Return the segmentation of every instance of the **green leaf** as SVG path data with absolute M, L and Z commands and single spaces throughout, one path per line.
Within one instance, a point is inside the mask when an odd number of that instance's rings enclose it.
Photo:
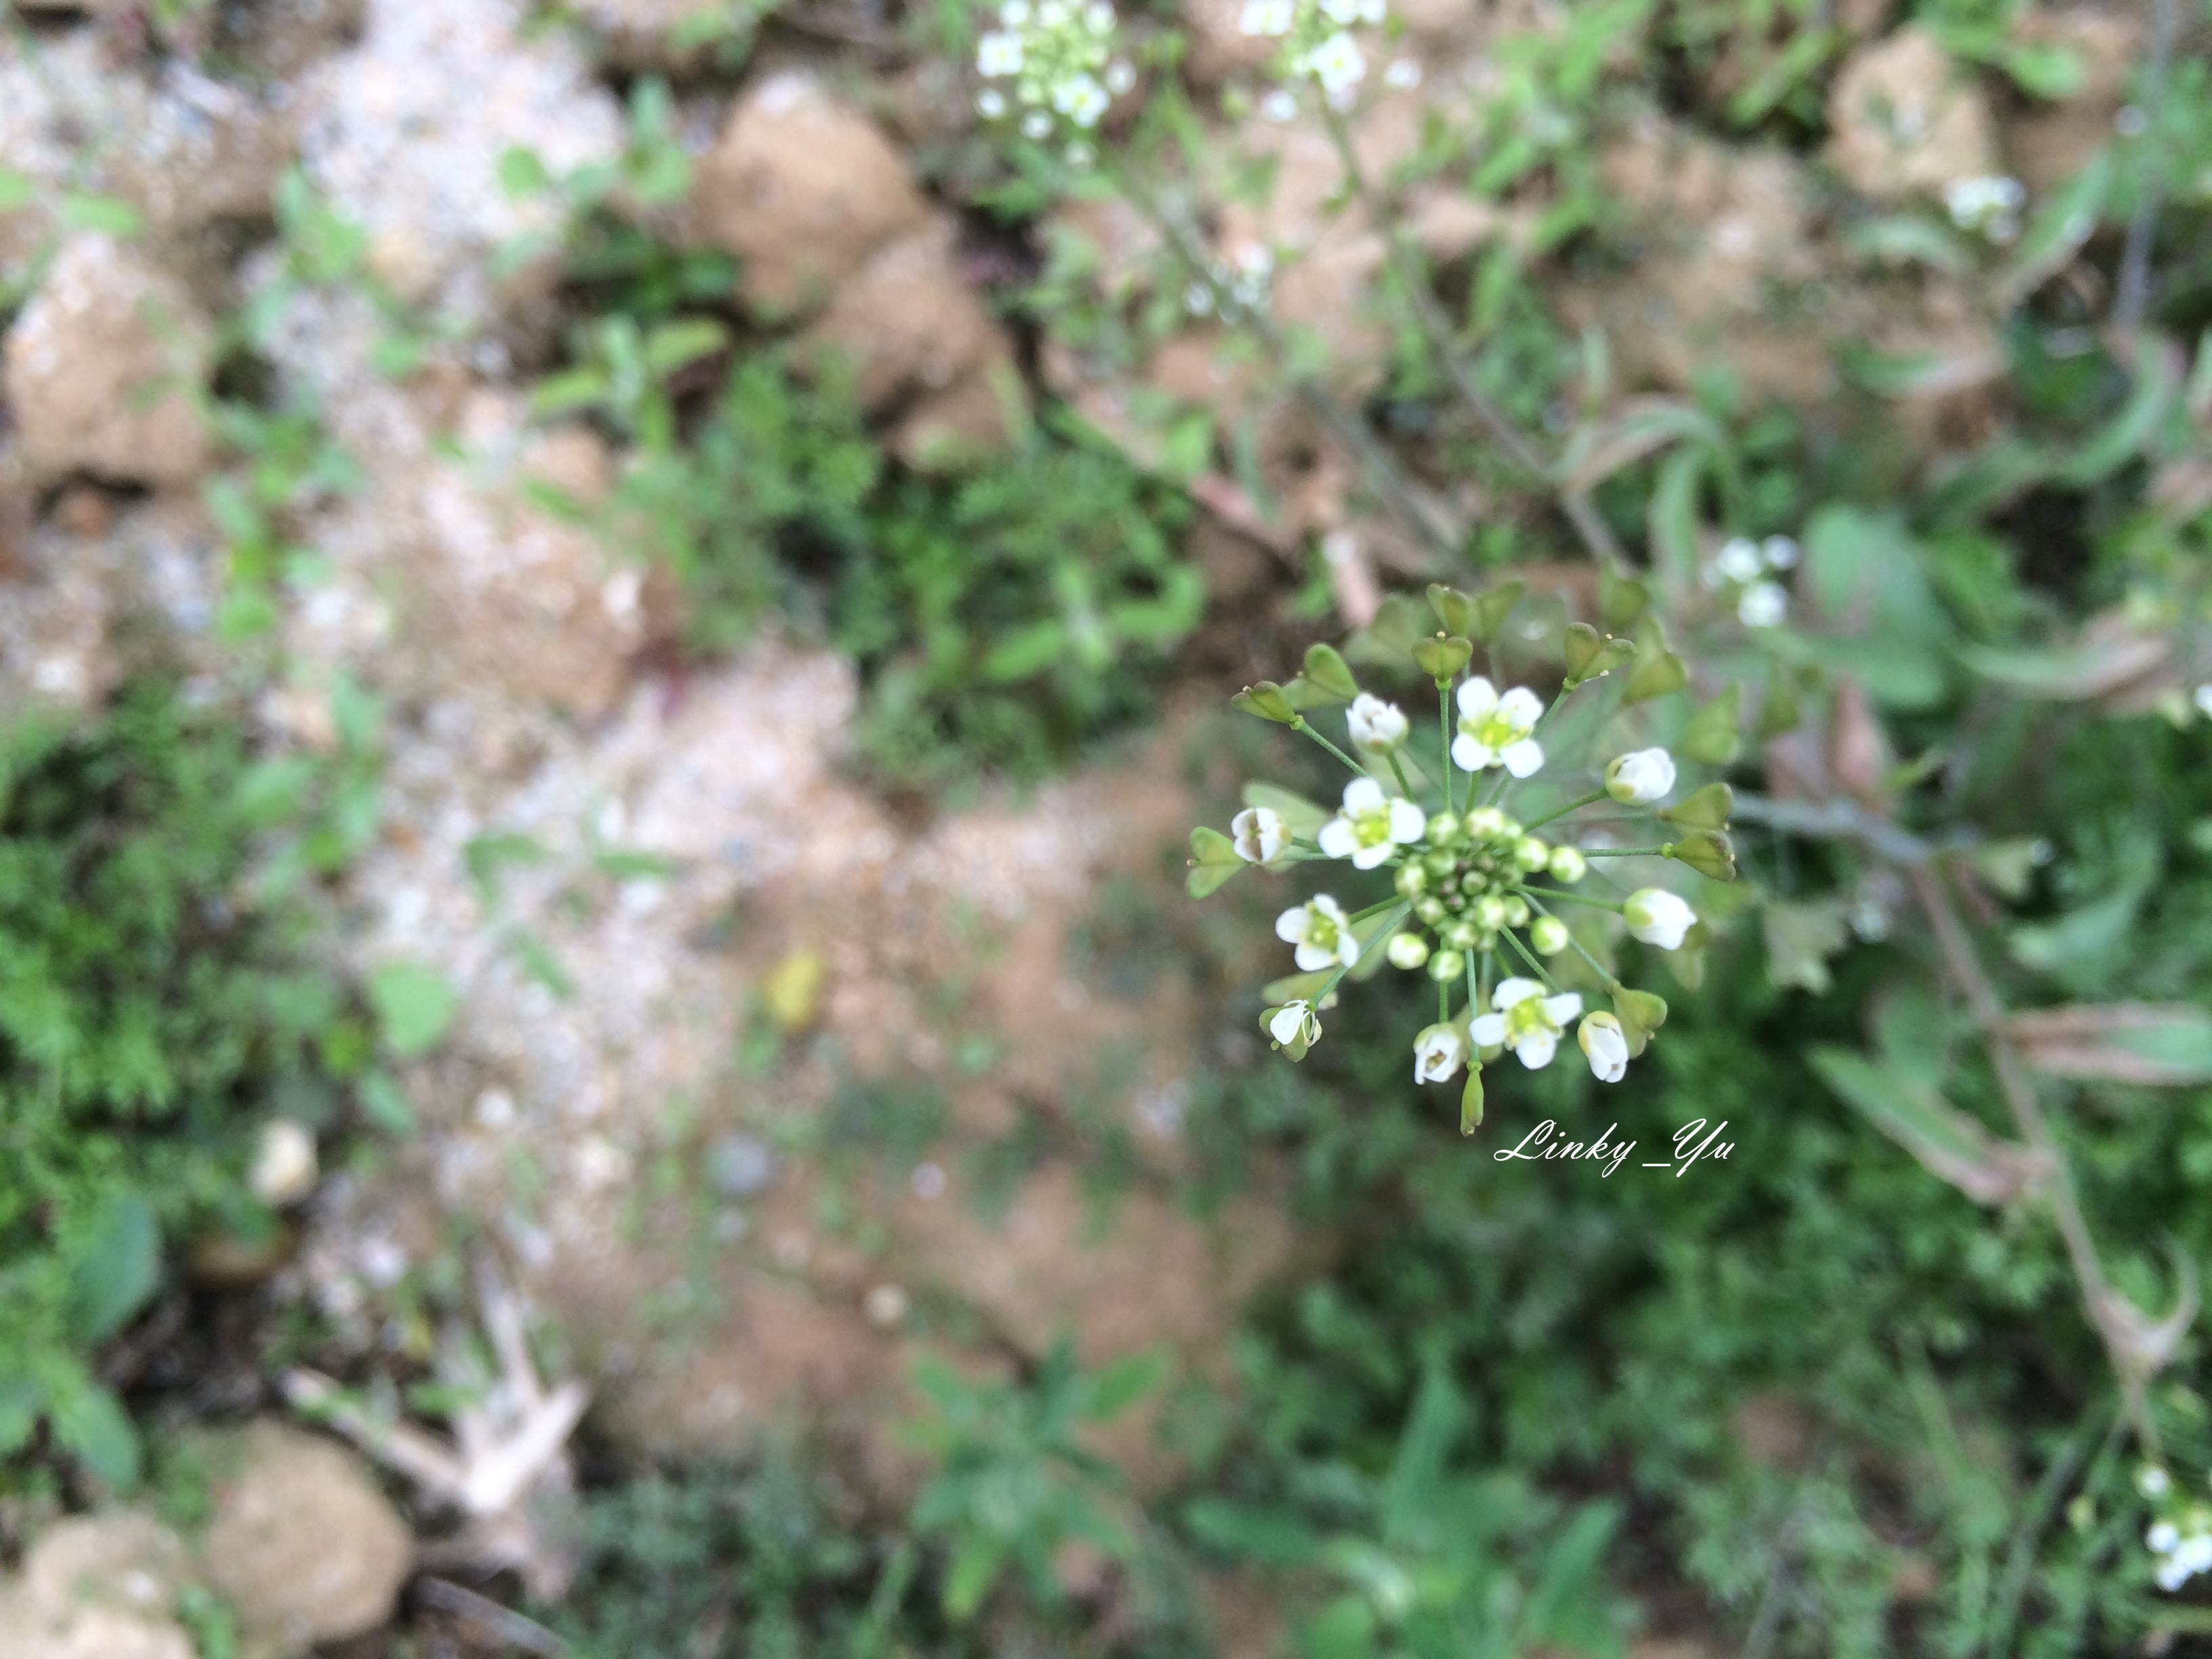
M 2100 483 L 2148 447 L 2179 400 L 2182 388 L 2178 368 L 2158 338 L 2147 337 L 2137 344 L 2135 381 L 2129 400 L 2116 416 L 2058 465 L 2054 475 L 2058 482 L 2078 488 Z
M 1333 647 L 1324 643 L 1316 643 L 1305 652 L 1301 678 L 1315 688 L 1329 702 L 1347 702 L 1358 694 L 1358 686 L 1343 657 Z
M 388 1052 L 404 1059 L 428 1052 L 443 1039 L 458 1007 L 458 997 L 447 978 L 436 969 L 407 960 L 381 965 L 371 975 L 368 988 L 370 1002 L 377 1016 L 380 1040 Z
M 383 1070 L 370 1070 L 359 1079 L 358 1092 L 362 1110 L 370 1121 L 388 1133 L 403 1137 L 413 1135 L 420 1126 L 412 1107 L 397 1082 Z
M 2024 697 L 2052 702 L 2081 702 L 2100 696 L 2148 673 L 2166 659 L 2172 647 L 2160 635 L 2127 632 L 2086 639 L 2071 645 L 2051 647 L 2001 647 L 1961 643 L 1954 653 L 1972 672 Z
M 118 1490 L 126 1490 L 137 1485 L 141 1471 L 141 1443 L 131 1420 L 112 1393 L 88 1381 L 60 1393 L 51 1403 L 50 1413 L 55 1439 L 97 1477 Z
M 948 1617 L 958 1624 L 974 1616 L 997 1578 L 1005 1561 L 1006 1547 L 999 1539 L 976 1532 L 960 1540 L 947 1568 L 942 1592 L 944 1607 Z
M 0 1458 L 10 1457 L 27 1442 L 44 1411 L 46 1390 L 39 1383 L 23 1378 L 0 1381 Z
M 63 223 L 72 228 L 96 232 L 124 240 L 137 236 L 143 228 L 143 216 L 128 204 L 112 197 L 88 192 L 72 192 L 64 197 L 59 216 Z
M 1166 1355 L 1154 1351 L 1126 1357 L 1106 1366 L 1089 1378 L 1088 1398 L 1081 1413 L 1086 1420 L 1102 1422 L 1112 1419 L 1164 1381 L 1170 1369 Z
M 0 213 L 13 212 L 30 204 L 36 198 L 34 181 L 27 175 L 13 168 L 0 167 Z
M 496 167 L 496 179 L 501 190 L 508 198 L 520 199 L 536 196 L 549 189 L 552 179 L 541 158 L 533 151 L 521 146 L 510 146 L 501 154 Z
M 2005 1022 L 2005 1031 L 2032 1064 L 2052 1075 L 2169 1086 L 2212 1082 L 2212 1013 L 2191 1005 L 2125 1003 L 2063 1006 L 2015 1014 Z
M 71 1324 L 80 1339 L 89 1345 L 102 1341 L 122 1328 L 150 1298 L 160 1279 L 161 1233 L 152 1206 L 140 1192 L 125 1187 L 109 1194 L 71 1249 L 70 1291 Z
M 1826 963 L 1848 944 L 1847 903 L 1838 897 L 1821 897 L 1795 903 L 1770 898 L 1763 908 L 1762 921 L 1770 977 L 1778 987 L 1798 987 L 1815 995 L 1826 994 L 1833 983 Z
M 1674 747 L 1681 756 L 1708 765 L 1726 765 L 1735 760 L 1741 750 L 1741 684 L 1733 684 L 1703 706 L 1691 718 L 1675 740 Z
M 727 347 L 731 337 L 726 325 L 709 319 L 685 319 L 659 325 L 647 335 L 643 348 L 643 360 L 649 374 L 661 380 L 682 368 L 719 353 Z
M 1247 783 L 1242 795 L 1245 806 L 1274 811 L 1292 836 L 1310 841 L 1335 814 L 1332 810 L 1287 789 L 1261 781 L 1253 781 Z
M 612 392 L 612 383 L 606 373 L 595 368 L 580 367 L 548 377 L 532 391 L 530 407 L 534 416 L 547 418 L 595 407 L 605 403 Z
M 1820 1045 L 1808 1051 L 1808 1059 L 1815 1072 L 1839 1097 L 1912 1154 L 1925 1167 L 1979 1204 L 1994 1205 L 2021 1197 L 2044 1174 L 2042 1163 L 2027 1149 L 2001 1139 L 1924 1084 L 1877 1066 L 1858 1054 L 1838 1048 Z
M 1065 623 L 1058 618 L 1047 618 L 1012 631 L 984 658 L 977 671 L 981 678 L 993 684 L 1005 684 L 1030 678 L 1059 659 L 1066 648 L 1067 631 Z
M 1219 1553 L 1273 1566 L 1297 1566 L 1311 1562 L 1319 1553 L 1319 1540 L 1294 1515 L 1281 1509 L 1208 1497 L 1194 1499 L 1183 1510 L 1184 1527 L 1198 1542 Z

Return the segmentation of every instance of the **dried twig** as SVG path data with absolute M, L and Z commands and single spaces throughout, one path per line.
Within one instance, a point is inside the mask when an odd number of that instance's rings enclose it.
M 467 1620 L 507 1644 L 554 1659 L 568 1652 L 566 1643 L 555 1632 L 495 1601 L 443 1578 L 423 1577 L 416 1581 L 415 1594 L 426 1603 Z

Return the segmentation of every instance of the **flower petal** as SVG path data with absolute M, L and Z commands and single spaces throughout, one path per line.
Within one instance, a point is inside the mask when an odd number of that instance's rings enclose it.
M 1532 738 L 1523 738 L 1507 746 L 1502 752 L 1501 757 L 1508 771 L 1516 778 L 1524 778 L 1533 775 L 1541 768 L 1544 761 L 1544 752 L 1540 744 Z
M 1527 687 L 1515 687 L 1504 693 L 1497 702 L 1497 712 L 1516 727 L 1524 730 L 1534 726 L 1543 714 L 1543 705 L 1537 695 Z
M 1526 1067 L 1531 1070 L 1540 1069 L 1549 1065 L 1556 1054 L 1557 1035 L 1540 1029 L 1526 1033 L 1521 1039 L 1516 1049 L 1516 1056 Z
M 1498 706 L 1499 700 L 1496 687 L 1486 677 L 1475 676 L 1461 684 L 1456 695 L 1456 704 L 1461 715 L 1479 720 L 1489 714 Z
M 1389 809 L 1389 832 L 1390 841 L 1398 843 L 1409 843 L 1418 841 L 1423 834 L 1426 824 L 1426 813 L 1417 804 L 1401 798 L 1392 801 Z
M 1317 835 L 1318 844 L 1323 854 L 1331 858 L 1344 858 L 1352 856 L 1358 849 L 1358 844 L 1352 825 L 1341 817 L 1331 819 L 1323 825 Z
M 1462 769 L 1471 773 L 1481 770 L 1493 763 L 1494 753 L 1490 748 L 1471 736 L 1462 734 L 1454 740 L 1450 752 L 1454 763 Z
M 1486 1048 L 1501 1044 L 1504 1040 L 1507 1021 L 1503 1014 L 1491 1013 L 1476 1016 L 1471 1023 L 1471 1034 L 1474 1042 L 1480 1046 Z
M 1581 1013 L 1583 1004 L 1580 994 L 1570 992 L 1545 998 L 1542 1006 L 1545 1015 L 1555 1024 L 1563 1024 Z
M 1362 776 L 1346 784 L 1343 795 L 1343 807 L 1347 814 L 1360 814 L 1374 811 L 1384 805 L 1386 799 L 1382 787 L 1375 779 Z
M 1297 944 L 1304 939 L 1307 924 L 1307 908 L 1302 905 L 1286 909 L 1279 915 L 1275 926 L 1276 937 L 1285 941 Z
M 1492 1005 L 1495 1009 L 1504 1011 L 1542 994 L 1543 988 L 1538 981 L 1525 977 L 1513 976 L 1503 980 L 1492 993 Z

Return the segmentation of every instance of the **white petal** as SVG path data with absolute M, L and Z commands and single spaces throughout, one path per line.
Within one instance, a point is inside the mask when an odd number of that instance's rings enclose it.
M 1346 924 L 1347 918 L 1340 905 L 1331 895 L 1319 894 L 1310 901 L 1310 907 L 1316 914 L 1341 927 Z
M 1318 833 L 1318 845 L 1323 853 L 1332 858 L 1351 857 L 1358 849 L 1358 844 L 1350 823 L 1341 817 L 1329 820 Z
M 1625 1076 L 1627 1062 L 1626 1057 L 1593 1049 L 1588 1058 L 1594 1076 L 1601 1082 L 1617 1082 Z
M 1471 773 L 1481 770 L 1493 763 L 1494 753 L 1490 748 L 1472 737 L 1463 734 L 1454 739 L 1450 752 L 1453 761 L 1462 769 Z
M 1374 868 L 1389 858 L 1395 850 L 1395 844 L 1387 840 L 1359 849 L 1351 856 L 1356 868 L 1365 870 Z
M 1363 813 L 1383 806 L 1386 798 L 1382 786 L 1373 778 L 1363 777 L 1354 780 L 1346 786 L 1343 796 L 1343 805 L 1346 813 Z
M 1337 946 L 1337 959 L 1340 964 L 1348 967 L 1358 962 L 1363 945 L 1362 941 L 1347 927 L 1340 933 Z
M 1279 939 L 1296 944 L 1304 939 L 1308 920 L 1305 906 L 1301 905 L 1285 910 L 1280 914 L 1275 925 L 1275 932 Z
M 1389 832 L 1390 840 L 1397 843 L 1409 843 L 1419 840 L 1424 832 L 1426 823 L 1426 815 L 1423 809 L 1412 801 L 1399 799 L 1393 801 L 1390 807 Z
M 1282 1006 L 1269 1023 L 1269 1033 L 1277 1042 L 1287 1044 L 1295 1041 L 1306 1011 L 1304 1003 L 1295 1002 Z
M 1491 681 L 1482 676 L 1474 676 L 1462 684 L 1456 694 L 1456 704 L 1461 715 L 1479 720 L 1487 715 L 1498 706 L 1498 694 Z
M 1481 1047 L 1492 1047 L 1503 1043 L 1505 1036 L 1506 1022 L 1504 1014 L 1490 1013 L 1477 1016 L 1471 1023 L 1471 1034 L 1475 1042 Z
M 1506 691 L 1498 702 L 1498 711 L 1516 726 L 1524 729 L 1533 726 L 1543 713 L 1543 703 L 1534 692 L 1525 687 L 1516 687 Z
M 1333 967 L 1336 963 L 1336 953 L 1331 947 L 1300 941 L 1296 946 L 1295 957 L 1297 967 L 1302 970 L 1310 972 Z
M 1523 1036 L 1516 1050 L 1516 1055 L 1526 1067 L 1531 1070 L 1540 1069 L 1548 1065 L 1556 1054 L 1557 1038 L 1553 1033 L 1540 1030 Z
M 1508 771 L 1516 778 L 1525 778 L 1538 771 L 1543 764 L 1544 754 L 1540 744 L 1533 739 L 1525 738 L 1508 745 L 1502 752 L 1502 758 Z
M 1546 1016 L 1556 1024 L 1563 1024 L 1580 1013 L 1582 1010 L 1582 999 L 1579 994 L 1569 992 L 1545 998 L 1542 1006 Z
M 1492 1006 L 1500 1011 L 1510 1009 L 1523 1002 L 1541 995 L 1543 988 L 1538 981 L 1525 977 L 1513 976 L 1503 980 L 1492 993 Z

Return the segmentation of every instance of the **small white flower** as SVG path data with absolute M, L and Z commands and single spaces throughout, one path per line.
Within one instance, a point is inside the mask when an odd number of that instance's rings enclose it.
M 1052 133 L 1053 124 L 1050 115 L 1044 111 L 1033 109 L 1024 116 L 1019 127 L 1023 136 L 1033 141 L 1042 141 Z
M 1418 969 L 1428 960 L 1431 947 L 1419 933 L 1402 932 L 1394 935 L 1385 947 L 1387 958 L 1393 965 L 1403 970 Z
M 1375 780 L 1359 777 L 1346 787 L 1340 812 L 1322 827 L 1318 839 L 1321 850 L 1330 858 L 1350 858 L 1357 868 L 1372 869 L 1390 857 L 1396 846 L 1419 841 L 1426 824 L 1426 815 L 1419 805 L 1401 797 L 1389 797 Z
M 1233 817 L 1231 823 L 1232 847 L 1237 856 L 1249 863 L 1269 864 L 1286 849 L 1291 840 L 1290 831 L 1278 813 L 1265 807 L 1248 807 Z
M 1385 20 L 1388 12 L 1385 0 L 1361 0 L 1359 13 L 1360 21 L 1370 25 L 1381 25 Z
M 1275 927 L 1278 938 L 1294 945 L 1297 967 L 1310 972 L 1341 965 L 1348 968 L 1358 959 L 1360 945 L 1352 933 L 1348 917 L 1333 896 L 1321 894 L 1304 905 L 1287 909 L 1279 915 Z
M 1629 1057 L 1626 1038 L 1617 1018 L 1609 1012 L 1599 1012 L 1585 1016 L 1577 1030 L 1577 1042 L 1587 1058 L 1595 1079 L 1603 1082 L 1618 1082 L 1625 1074 Z
M 1054 106 L 1078 125 L 1087 128 L 1095 125 L 1111 102 L 1104 88 L 1089 74 L 1079 74 L 1061 82 L 1054 94 Z
M 1582 998 L 1573 992 L 1546 996 L 1542 986 L 1534 980 L 1515 977 L 1504 980 L 1492 994 L 1494 1012 L 1476 1017 L 1470 1030 L 1474 1042 L 1481 1048 L 1500 1044 L 1510 1049 L 1528 1070 L 1540 1069 L 1553 1060 L 1565 1023 L 1582 1012 Z
M 1321 12 L 1333 21 L 1347 27 L 1357 25 L 1361 20 L 1362 0 L 1319 0 Z
M 1032 9 L 1027 0 L 1007 0 L 1000 9 L 999 15 L 1001 24 L 1008 29 L 1018 29 L 1029 21 L 1032 15 Z
M 2146 1465 L 2138 1471 L 2134 1483 L 2144 1498 L 2154 1499 L 2165 1495 L 2171 1489 L 2171 1480 L 2166 1470 L 2158 1465 Z
M 1720 574 L 1729 580 L 1743 583 L 1756 580 L 1765 568 L 1759 545 L 1747 538 L 1735 537 L 1724 544 L 1715 563 Z
M 1295 19 L 1294 0 L 1245 0 L 1239 19 L 1240 32 L 1248 36 L 1280 36 L 1289 33 Z
M 1415 60 L 1402 58 L 1392 62 L 1384 73 L 1385 84 L 1394 88 L 1409 89 L 1419 87 L 1423 73 L 1421 65 Z
M 1022 37 L 1012 32 L 994 31 L 985 34 L 979 40 L 976 61 L 978 72 L 988 78 L 1018 75 L 1024 66 L 1024 52 Z
M 1347 713 L 1347 724 L 1354 749 L 1376 755 L 1387 755 L 1405 744 L 1410 730 L 1409 720 L 1397 706 L 1364 691 L 1355 696 Z
M 1680 949 L 1688 929 L 1698 921 L 1691 907 L 1677 895 L 1662 889 L 1647 888 L 1632 892 L 1624 904 L 1624 915 L 1631 934 L 1640 941 L 1669 951 Z
M 1540 769 L 1544 760 L 1541 746 L 1528 735 L 1544 711 L 1540 700 L 1527 687 L 1515 687 L 1501 696 L 1487 678 L 1475 675 L 1462 684 L 1457 691 L 1458 733 L 1450 750 L 1454 763 L 1471 773 L 1501 764 L 1516 778 L 1525 778 Z
M 1105 0 L 1092 0 L 1085 9 L 1084 16 L 1085 26 L 1093 35 L 1103 38 L 1111 33 L 1115 27 L 1115 16 L 1113 6 Z
M 1088 168 L 1095 160 L 1095 152 L 1090 145 L 1080 141 L 1069 143 L 1064 152 L 1064 159 L 1068 167 L 1078 171 Z
M 1322 1033 L 1317 1016 L 1306 1000 L 1297 1000 L 1281 1006 L 1270 1015 L 1267 1024 L 1269 1034 L 1278 1044 L 1290 1046 L 1301 1041 L 1309 1046 L 1318 1040 Z
M 1799 545 L 1794 539 L 1786 536 L 1777 535 L 1767 538 L 1762 544 L 1761 550 L 1765 562 L 1771 570 L 1783 571 L 1792 568 L 1798 563 L 1800 556 Z
M 1414 1077 L 1417 1083 L 1448 1081 L 1457 1073 L 1464 1054 L 1464 1042 L 1458 1029 L 1446 1023 L 1430 1025 L 1420 1032 L 1414 1045 Z
M 1109 64 L 1104 73 L 1104 82 L 1109 92 L 1115 96 L 1123 95 L 1136 85 L 1137 75 L 1134 67 L 1126 61 L 1117 59 Z
M 1784 620 L 1787 611 L 1787 592 L 1780 585 L 1770 580 L 1761 580 L 1753 583 L 1744 591 L 1738 605 L 1739 620 L 1747 628 L 1764 628 L 1778 626 Z
M 1276 123 L 1286 123 L 1295 118 L 1298 107 L 1295 95 L 1286 89 L 1278 88 L 1267 94 L 1261 101 L 1260 111 L 1263 118 Z
M 2179 1544 L 2180 1535 L 2177 1527 L 2170 1521 L 2161 1520 L 2151 1526 L 2146 1535 L 2146 1545 L 2154 1553 L 2165 1554 L 2172 1553 Z
M 1668 750 L 1661 747 L 1653 747 L 1621 755 L 1609 763 L 1605 774 L 1605 791 L 1614 801 L 1625 805 L 1650 805 L 1666 798 L 1676 782 L 1676 768 Z
M 318 1178 L 317 1146 L 313 1133 L 297 1121 L 282 1117 L 270 1119 L 263 1127 L 248 1176 L 248 1187 L 256 1197 L 273 1207 L 283 1207 L 308 1195 Z
M 1349 34 L 1341 33 L 1332 36 L 1305 57 L 1302 68 L 1311 75 L 1334 99 L 1355 88 L 1365 74 L 1366 59 Z
M 2198 710 L 2209 718 L 2212 718 L 2212 682 L 2197 686 L 2193 695 L 2193 701 Z

